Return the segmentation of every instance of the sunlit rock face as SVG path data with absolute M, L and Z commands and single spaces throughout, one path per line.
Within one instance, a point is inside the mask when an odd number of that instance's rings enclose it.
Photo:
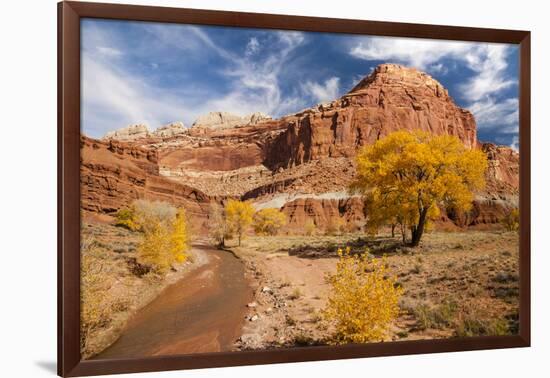
M 362 198 L 347 194 L 346 190 L 355 175 L 355 156 L 360 147 L 371 144 L 396 130 L 420 130 L 437 135 L 455 135 L 469 148 L 480 148 L 488 155 L 487 187 L 477 194 L 472 211 L 462 215 L 443 211 L 442 221 L 451 221 L 460 226 L 497 223 L 510 208 L 517 206 L 519 182 L 519 154 L 510 148 L 477 141 L 475 119 L 470 112 L 457 106 L 441 84 L 424 72 L 394 64 L 382 64 L 339 99 L 275 119 L 260 113 L 240 116 L 225 112 L 211 112 L 198 118 L 189 129 L 180 122 L 175 122 L 151 131 L 144 125 L 134 125 L 108 133 L 100 142 L 83 136 L 82 147 L 82 179 L 83 207 L 88 211 L 110 212 L 128 204 L 132 199 L 148 197 L 168 200 L 183 205 L 204 222 L 211 203 L 223 203 L 228 197 L 249 200 L 259 207 L 274 206 L 287 214 L 290 228 L 300 228 L 307 219 L 313 219 L 318 226 L 325 227 L 336 217 L 343 219 L 351 227 L 364 221 Z

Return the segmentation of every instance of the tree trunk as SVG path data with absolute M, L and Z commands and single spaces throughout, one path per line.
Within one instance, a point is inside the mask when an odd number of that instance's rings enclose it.
M 412 235 L 411 246 L 416 248 L 419 244 L 424 231 L 425 226 L 426 222 L 427 214 L 428 209 L 423 209 L 420 213 L 418 224 L 412 227 L 411 226 Z
M 241 244 L 241 235 L 239 232 L 238 239 L 238 245 L 240 248 Z
M 391 237 L 394 238 L 395 236 L 395 232 L 396 224 L 392 224 L 391 227 Z

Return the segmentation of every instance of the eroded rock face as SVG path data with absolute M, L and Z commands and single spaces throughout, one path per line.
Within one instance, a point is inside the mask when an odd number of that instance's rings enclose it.
M 136 199 L 143 199 L 167 201 L 179 206 L 184 206 L 199 226 L 206 220 L 211 203 L 218 200 L 182 183 L 173 181 L 159 174 L 158 159 L 156 151 L 113 140 L 105 141 L 94 140 L 83 136 L 81 140 L 81 208 L 86 211 L 105 213 L 113 213 L 123 207 L 128 206 Z
M 480 148 L 487 154 L 489 166 L 486 175 L 487 191 L 496 195 L 502 195 L 506 196 L 519 194 L 519 153 L 509 147 L 496 145 L 491 143 L 483 143 Z
M 193 124 L 193 128 L 204 128 L 208 129 L 219 130 L 236 127 L 237 126 L 250 125 L 254 125 L 262 121 L 271 119 L 272 118 L 260 112 L 253 113 L 248 115 L 242 116 L 237 115 L 226 112 L 211 112 L 209 113 L 198 117 L 196 121 Z
M 495 223 L 511 208 L 517 206 L 519 183 L 519 155 L 510 148 L 477 142 L 475 121 L 471 113 L 457 106 L 440 83 L 423 72 L 393 64 L 382 64 L 340 99 L 275 120 L 258 112 L 244 117 L 221 112 L 210 113 L 201 117 L 187 130 L 182 123 L 172 123 L 151 132 L 143 125 L 136 125 L 107 134 L 103 142 L 84 138 L 82 154 L 83 209 L 101 212 L 112 212 L 138 198 L 158 198 L 185 205 L 203 221 L 208 211 L 208 203 L 230 197 L 259 203 L 269 201 L 281 194 L 288 194 L 288 201 L 276 205 L 289 217 L 289 228 L 301 229 L 308 218 L 313 219 L 319 228 L 326 228 L 334 215 L 351 224 L 365 222 L 361 198 L 321 198 L 315 195 L 345 191 L 355 174 L 355 156 L 359 148 L 398 130 L 421 130 L 435 134 L 449 134 L 457 136 L 468 148 L 480 148 L 488 155 L 487 188 L 476 195 L 473 209 L 467 213 L 444 212 L 442 220 L 451 221 L 460 226 Z M 297 198 L 295 194 L 308 195 Z
M 164 138 L 168 138 L 188 133 L 187 130 L 182 122 L 174 122 L 167 125 L 157 128 L 152 134 L 152 136 L 157 137 Z
M 270 148 L 267 158 L 267 165 L 273 167 L 290 166 L 325 157 L 354 156 L 358 147 L 369 144 L 397 130 L 420 130 L 439 135 L 448 134 L 457 136 L 468 148 L 473 148 L 477 145 L 475 120 L 470 112 L 460 108 L 455 104 L 441 84 L 426 74 L 414 69 L 392 64 L 383 64 L 378 67 L 347 94 L 337 100 L 279 120 L 287 125 L 286 130 Z
M 321 230 L 325 230 L 337 219 L 339 219 L 350 228 L 359 228 L 363 226 L 365 219 L 363 202 L 361 198 L 357 197 L 348 197 L 350 198 L 338 199 L 298 198 L 287 203 L 280 210 L 287 215 L 288 225 L 291 229 L 302 229 L 308 219 L 312 219 L 317 229 Z
M 140 124 L 130 125 L 126 127 L 113 131 L 107 133 L 102 139 L 107 140 L 132 141 L 149 137 L 151 135 L 150 131 L 146 125 Z

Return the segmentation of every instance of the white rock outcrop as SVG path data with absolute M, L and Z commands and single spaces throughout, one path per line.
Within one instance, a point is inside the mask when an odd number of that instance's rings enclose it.
M 113 139 L 117 140 L 126 141 L 132 141 L 138 139 L 145 138 L 150 136 L 150 131 L 146 125 L 142 124 L 133 124 L 135 125 L 130 125 L 126 127 L 106 133 L 102 139 L 107 140 Z
M 245 116 L 241 116 L 226 112 L 212 112 L 199 116 L 193 124 L 193 127 L 198 128 L 223 129 L 246 125 L 253 125 L 265 120 L 271 119 L 271 117 L 259 112 L 253 113 Z
M 183 122 L 173 122 L 167 125 L 163 126 L 162 126 L 153 131 L 152 135 L 156 137 L 160 137 L 164 138 L 171 137 L 179 135 L 184 134 L 188 131 L 187 130 L 184 125 Z

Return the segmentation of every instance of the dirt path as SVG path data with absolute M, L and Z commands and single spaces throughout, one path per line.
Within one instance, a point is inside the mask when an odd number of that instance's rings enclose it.
M 134 315 L 122 335 L 114 344 L 95 357 L 95 359 L 122 358 L 207 352 L 227 351 L 234 349 L 234 343 L 240 335 L 247 310 L 246 305 L 252 298 L 252 292 L 244 274 L 244 263 L 229 252 L 220 251 L 204 245 L 193 246 L 208 257 L 208 262 L 174 284 L 168 287 L 154 300 Z

